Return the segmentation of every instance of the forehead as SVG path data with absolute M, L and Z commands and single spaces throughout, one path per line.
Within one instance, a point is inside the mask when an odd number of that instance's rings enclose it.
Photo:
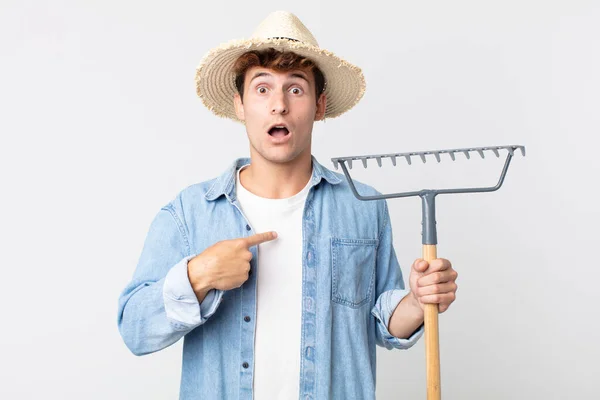
M 312 71 L 309 69 L 294 69 L 286 71 L 279 71 L 269 68 L 256 66 L 248 69 L 245 74 L 245 80 L 248 84 L 256 77 L 262 77 L 266 79 L 279 79 L 283 80 L 292 79 L 297 79 L 306 80 L 310 85 L 314 84 L 314 77 Z

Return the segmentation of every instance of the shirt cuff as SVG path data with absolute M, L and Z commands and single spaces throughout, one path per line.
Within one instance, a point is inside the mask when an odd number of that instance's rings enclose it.
M 381 294 L 371 312 L 378 322 L 377 326 L 383 339 L 383 345 L 388 349 L 407 349 L 413 346 L 423 334 L 424 330 L 424 323 L 408 338 L 402 339 L 393 336 L 388 329 L 390 319 L 395 309 L 403 298 L 411 292 L 408 290 L 394 289 L 385 292 Z
M 170 269 L 165 278 L 163 289 L 163 297 L 165 310 L 167 317 L 171 320 L 175 321 L 178 325 L 183 324 L 185 328 L 194 327 L 203 324 L 209 317 L 213 315 L 222 300 L 223 291 L 214 289 L 210 290 L 200 305 L 188 277 L 188 263 L 195 255 L 191 256 L 187 256 Z

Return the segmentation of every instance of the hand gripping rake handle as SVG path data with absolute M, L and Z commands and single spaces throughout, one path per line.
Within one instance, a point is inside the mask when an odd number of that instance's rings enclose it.
M 331 158 L 336 170 L 340 164 L 343 171 L 355 196 L 360 200 L 366 201 L 393 198 L 419 196 L 422 200 L 422 221 L 423 229 L 422 233 L 423 257 L 428 262 L 437 258 L 437 237 L 435 213 L 435 197 L 439 194 L 448 194 L 486 192 L 497 191 L 502 185 L 512 158 L 518 148 L 525 157 L 525 147 L 520 145 L 512 145 L 508 146 L 499 146 L 415 152 Z M 375 159 L 381 168 L 383 158 L 390 158 L 394 166 L 396 166 L 396 158 L 405 158 L 408 164 L 412 165 L 412 156 L 419 156 L 424 164 L 427 160 L 426 155 L 434 155 L 438 163 L 441 161 L 441 154 L 448 154 L 453 161 L 456 159 L 456 154 L 464 154 L 466 158 L 470 160 L 470 152 L 476 152 L 485 159 L 484 151 L 491 151 L 500 158 L 499 150 L 504 150 L 508 152 L 500 178 L 495 186 L 474 188 L 442 189 L 435 190 L 427 189 L 417 191 L 369 196 L 363 196 L 358 193 L 348 170 L 352 168 L 352 161 L 360 160 L 366 169 L 368 159 Z M 427 389 L 427 400 L 441 400 L 438 314 L 438 304 L 426 304 L 424 315 L 426 355 Z

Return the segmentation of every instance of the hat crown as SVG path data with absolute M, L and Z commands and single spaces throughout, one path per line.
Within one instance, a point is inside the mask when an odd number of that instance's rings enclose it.
M 291 13 L 286 11 L 275 11 L 270 14 L 261 22 L 252 35 L 252 38 L 268 39 L 271 38 L 286 38 L 295 40 L 318 47 L 318 43 L 313 35 L 299 19 L 298 17 Z

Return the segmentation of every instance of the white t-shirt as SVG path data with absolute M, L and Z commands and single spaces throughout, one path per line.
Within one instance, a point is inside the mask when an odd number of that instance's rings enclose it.
M 277 231 L 278 239 L 258 245 L 258 265 L 254 273 L 257 279 L 257 309 L 255 339 L 254 392 L 254 400 L 288 400 L 299 396 L 302 294 L 302 219 L 305 202 L 308 194 L 310 179 L 302 190 L 292 197 L 281 199 L 269 199 L 257 196 L 244 188 L 240 182 L 239 169 L 236 182 L 237 196 L 243 212 L 255 233 Z

